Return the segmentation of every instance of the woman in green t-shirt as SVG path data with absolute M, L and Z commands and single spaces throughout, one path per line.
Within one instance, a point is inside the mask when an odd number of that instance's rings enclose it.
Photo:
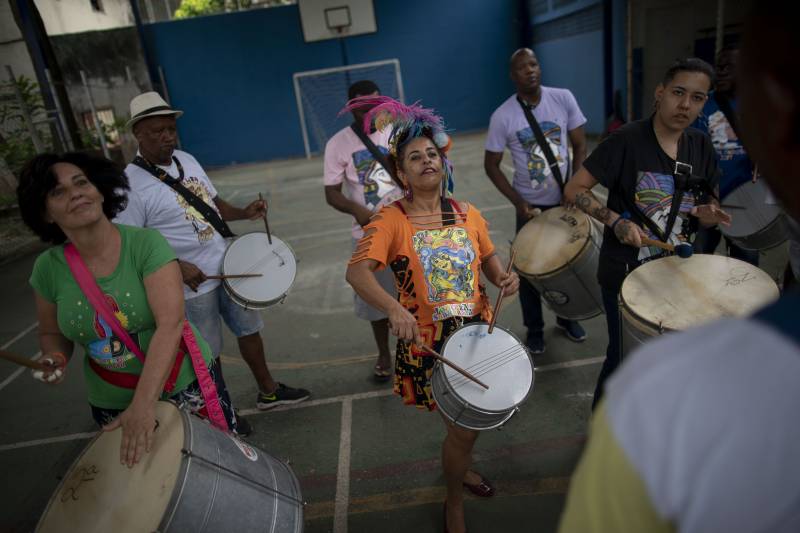
M 46 153 L 33 158 L 22 171 L 17 192 L 22 219 L 42 240 L 56 245 L 37 257 L 30 280 L 35 292 L 42 360 L 51 371 L 34 373 L 34 377 L 49 383 L 58 383 L 64 379 L 65 368 L 76 342 L 85 349 L 84 370 L 93 417 L 106 431 L 122 427 L 121 461 L 131 467 L 150 449 L 154 437 L 156 400 L 168 398 L 190 411 L 205 415 L 205 403 L 188 353 L 179 364 L 175 362 L 184 324 L 184 304 L 181 273 L 175 255 L 164 238 L 157 231 L 114 224 L 110 221 L 126 204 L 127 177 L 112 161 L 74 153 L 61 156 Z M 113 332 L 109 324 L 90 304 L 72 274 L 64 255 L 64 245 L 67 241 L 74 245 L 119 322 L 146 356 L 143 364 Z M 194 331 L 202 356 L 216 385 L 221 407 L 230 430 L 236 431 L 235 415 L 221 374 L 215 367 L 208 344 Z M 165 384 L 174 382 L 173 387 L 164 393 Z

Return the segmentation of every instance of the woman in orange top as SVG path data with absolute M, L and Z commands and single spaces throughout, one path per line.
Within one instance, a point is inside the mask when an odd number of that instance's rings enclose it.
M 448 336 L 461 325 L 473 321 L 490 320 L 492 311 L 480 280 L 481 273 L 508 295 L 517 291 L 520 282 L 516 273 L 506 274 L 489 237 L 486 222 L 474 206 L 450 199 L 447 194 L 452 188 L 452 167 L 444 155 L 449 143 L 439 116 L 417 105 L 407 107 L 387 97 L 362 97 L 349 102 L 348 108 L 375 105 L 365 118 L 365 129 L 374 121 L 380 130 L 388 121 L 394 123 L 390 144 L 389 165 L 395 169 L 395 179 L 405 192 L 405 198 L 386 206 L 373 217 L 348 266 L 347 280 L 364 300 L 388 315 L 392 333 L 398 337 L 394 387 L 405 403 L 432 410 L 436 408 L 429 384 L 435 361 L 422 346 L 427 345 L 439 352 Z M 463 508 L 463 485 L 479 496 L 492 496 L 495 489 L 479 474 L 470 470 L 471 454 L 478 432 L 456 426 L 443 417 L 448 432 L 443 444 L 443 467 L 447 485 L 447 499 L 445 509 L 445 531 L 460 533 L 465 531 Z M 387 294 L 376 281 L 373 272 L 388 266 L 393 269 L 399 294 L 398 301 Z

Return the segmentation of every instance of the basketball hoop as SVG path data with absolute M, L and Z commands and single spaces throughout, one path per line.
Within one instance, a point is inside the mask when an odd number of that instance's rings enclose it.
M 305 42 L 312 42 L 330 39 L 342 40 L 349 37 L 376 32 L 377 28 L 375 18 L 373 0 L 297 0 L 299 9 L 304 38 Z
M 346 5 L 342 6 L 337 6 L 324 9 L 324 15 L 327 28 L 338 36 L 341 37 L 352 25 L 352 20 L 350 16 L 350 7 Z

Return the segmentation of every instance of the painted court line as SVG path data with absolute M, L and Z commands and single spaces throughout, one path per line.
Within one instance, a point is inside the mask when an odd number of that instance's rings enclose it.
M 348 529 L 348 520 L 347 522 L 349 504 L 350 482 L 351 442 L 352 416 L 352 399 L 347 399 L 342 402 L 342 407 L 341 426 L 336 488 L 334 512 L 333 533 L 347 533 Z
M 20 332 L 14 337 L 1 346 L 0 345 L 0 349 L 4 350 L 15 343 L 31 331 L 38 326 L 38 322 L 35 322 Z
M 350 420 L 352 416 L 352 402 L 360 400 L 391 396 L 394 391 L 390 388 L 372 391 L 331 397 L 308 401 L 295 404 L 280 406 L 266 411 L 262 411 L 255 408 L 241 410 L 239 414 L 247 416 L 258 414 L 265 414 L 273 412 L 279 412 L 345 402 L 350 403 Z M 76 433 L 76 434 L 26 441 L 4 445 L 0 445 L 0 452 L 16 449 L 31 447 L 58 442 L 91 438 L 96 433 Z M 595 357 L 557 363 L 536 367 L 536 372 L 544 372 L 562 369 L 578 367 L 601 363 L 605 357 Z M 0 384 L 0 388 L 4 386 L 5 382 Z
M 10 375 L 4 380 L 0 384 L 0 392 L 8 385 L 13 381 L 27 369 L 21 366 Z M 41 351 L 37 351 L 30 359 L 32 360 L 37 358 L 41 355 Z
M 73 434 L 41 439 L 3 445 L 0 445 L 0 452 L 24 448 L 55 443 L 89 439 L 97 435 L 97 432 L 90 432 L 86 433 L 77 433 Z

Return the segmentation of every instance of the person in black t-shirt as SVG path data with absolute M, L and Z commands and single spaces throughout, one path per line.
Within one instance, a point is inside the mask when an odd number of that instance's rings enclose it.
M 620 362 L 620 328 L 617 298 L 625 276 L 644 261 L 664 254 L 659 248 L 642 246 L 642 236 L 675 244 L 688 239 L 697 231 L 698 223 L 706 226 L 731 223 L 729 215 L 720 209 L 715 194 L 717 169 L 714 149 L 709 136 L 689 127 L 702 109 L 712 85 L 713 68 L 701 59 L 691 58 L 676 62 L 667 72 L 655 92 L 655 112 L 649 118 L 629 123 L 604 140 L 584 162 L 582 167 L 567 184 L 564 194 L 567 200 L 605 225 L 604 239 L 599 258 L 598 279 L 601 286 L 608 328 L 609 342 L 605 360 L 595 391 L 593 407 L 602 395 L 603 384 Z M 609 190 L 606 207 L 590 191 L 599 182 Z M 679 208 L 672 212 L 673 196 L 679 196 Z

